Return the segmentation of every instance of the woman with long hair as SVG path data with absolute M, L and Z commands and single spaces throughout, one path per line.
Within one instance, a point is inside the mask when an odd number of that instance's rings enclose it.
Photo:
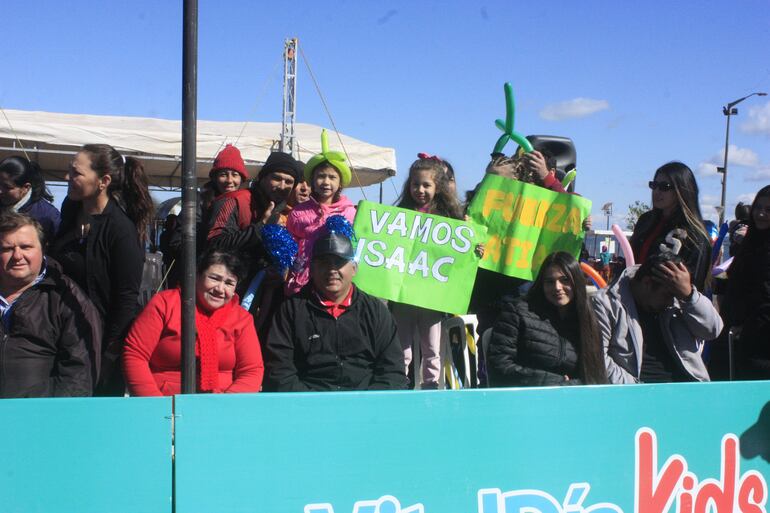
M 546 257 L 535 280 L 526 297 L 504 301 L 500 315 L 493 328 L 488 348 L 487 362 L 490 386 L 532 386 L 598 384 L 607 383 L 602 343 L 594 315 L 586 294 L 586 282 L 578 263 L 573 256 L 565 252 L 555 252 Z
M 241 307 L 235 289 L 239 280 L 245 275 L 245 268 L 241 260 L 232 253 L 208 249 L 201 257 L 198 263 L 196 285 L 196 355 L 199 369 L 197 391 L 207 393 L 259 392 L 262 383 L 263 369 L 260 345 L 251 315 Z M 151 396 L 181 394 L 181 289 L 175 288 L 163 291 L 155 295 L 135 320 L 127 336 L 123 362 L 128 389 L 133 396 Z
M 652 209 L 639 217 L 630 240 L 636 263 L 641 264 L 650 256 L 659 253 L 661 244 L 671 246 L 673 237 L 683 242 L 679 254 L 689 271 L 694 285 L 702 291 L 708 279 L 711 261 L 711 245 L 704 224 L 699 205 L 699 189 L 694 176 L 689 167 L 680 162 L 673 161 L 665 164 L 656 170 L 653 180 L 648 183 L 652 193 Z
M 0 210 L 11 210 L 28 215 L 41 223 L 47 243 L 52 240 L 58 229 L 60 222 L 60 211 L 52 204 L 54 197 L 48 190 L 41 170 L 38 164 L 20 156 L 11 156 L 0 161 Z
M 751 206 L 747 232 L 728 271 L 728 288 L 725 303 L 728 325 L 742 328 L 737 347 L 738 351 L 738 376 L 745 379 L 770 379 L 770 338 L 768 334 L 770 327 L 770 185 L 762 188 L 757 194 Z
M 102 366 L 96 395 L 123 395 L 124 389 L 119 363 L 126 334 L 139 309 L 138 299 L 142 276 L 147 229 L 154 210 L 144 169 L 140 161 L 132 157 L 124 157 L 111 146 L 103 144 L 90 144 L 82 147 L 72 161 L 68 176 L 68 195 L 62 205 L 62 222 L 51 252 L 61 264 L 66 274 L 85 290 L 101 314 L 104 324 L 104 337 L 102 343 Z

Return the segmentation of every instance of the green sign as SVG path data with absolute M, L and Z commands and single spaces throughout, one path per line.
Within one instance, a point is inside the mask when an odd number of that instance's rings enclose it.
M 591 212 L 591 201 L 573 194 L 559 193 L 531 184 L 487 173 L 469 207 L 469 214 L 472 220 L 488 228 L 488 239 L 486 243 L 484 256 L 479 267 L 510 276 L 531 280 L 537 275 L 542 262 L 548 254 L 558 251 L 565 251 L 578 257 L 584 234 L 581 223 Z
M 362 200 L 358 206 L 354 227 L 357 239 L 356 258 L 359 267 L 354 282 L 363 290 L 377 297 L 439 311 L 460 314 L 466 313 L 479 261 L 474 249 L 477 244 L 484 242 L 486 229 L 482 226 L 439 216 L 388 206 Z

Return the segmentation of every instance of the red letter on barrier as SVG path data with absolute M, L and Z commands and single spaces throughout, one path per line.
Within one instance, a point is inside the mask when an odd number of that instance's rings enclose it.
M 686 464 L 681 456 L 675 455 L 670 458 L 658 474 L 657 469 L 657 445 L 654 431 L 646 428 L 638 430 L 636 438 L 636 494 L 635 513 L 666 513 L 671 506 L 674 499 L 674 494 L 686 469 Z
M 762 476 L 754 471 L 750 471 L 743 475 L 738 496 L 738 507 L 741 513 L 766 513 L 765 505 L 767 500 L 767 486 Z

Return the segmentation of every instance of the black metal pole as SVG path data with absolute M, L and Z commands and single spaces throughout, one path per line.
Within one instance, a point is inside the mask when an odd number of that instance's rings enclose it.
M 721 191 L 720 211 L 718 228 L 720 228 L 726 217 L 726 189 L 727 181 L 728 159 L 729 143 L 730 121 L 732 106 L 728 105 L 725 114 L 727 117 L 725 144 L 723 165 Z
M 183 15 L 183 35 L 182 154 L 182 216 L 181 220 L 183 233 L 182 272 L 182 393 L 187 394 L 197 392 L 195 344 L 196 338 L 195 315 L 196 214 L 197 198 L 196 154 L 197 116 L 197 57 L 198 7 L 197 0 L 184 0 Z

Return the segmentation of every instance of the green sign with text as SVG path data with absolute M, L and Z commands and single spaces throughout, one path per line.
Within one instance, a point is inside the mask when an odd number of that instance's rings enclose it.
M 474 250 L 476 245 L 484 242 L 486 230 L 483 226 L 453 219 L 361 200 L 358 206 L 354 227 L 357 239 L 356 257 L 359 267 L 354 282 L 363 290 L 377 297 L 439 311 L 458 314 L 466 314 L 478 264 L 480 260 Z
M 537 274 L 542 262 L 548 254 L 558 251 L 565 251 L 578 257 L 584 236 L 582 224 L 591 211 L 591 201 L 573 194 L 559 193 L 531 184 L 487 173 L 469 207 L 469 215 L 473 221 L 488 228 L 488 236 L 484 256 L 479 267 L 514 277 L 532 280 Z

